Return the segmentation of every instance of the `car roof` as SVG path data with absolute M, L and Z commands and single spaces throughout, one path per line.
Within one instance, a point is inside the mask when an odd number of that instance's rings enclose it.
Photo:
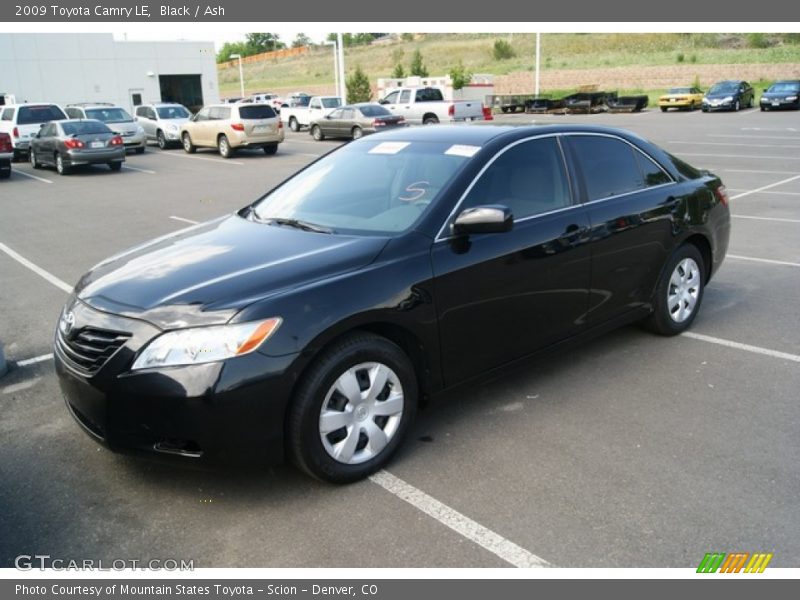
M 439 125 L 397 129 L 380 133 L 382 140 L 440 142 L 448 143 L 484 145 L 496 139 L 505 138 L 514 139 L 540 135 L 570 133 L 590 133 L 611 135 L 640 140 L 638 136 L 626 130 L 610 127 L 573 124 L 560 124 L 558 125 L 533 125 L 519 126 L 497 125 Z

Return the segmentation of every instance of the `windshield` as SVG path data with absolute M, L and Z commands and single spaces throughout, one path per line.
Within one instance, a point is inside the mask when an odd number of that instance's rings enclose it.
M 321 100 L 323 108 L 336 108 L 341 106 L 341 99 L 337 97 L 338 98 L 324 98 Z
M 40 106 L 26 106 L 20 107 L 17 123 L 20 125 L 35 124 L 56 120 L 67 119 L 66 115 L 62 112 L 60 108 L 54 105 L 44 105 Z
M 713 85 L 710 89 L 708 93 L 711 94 L 733 93 L 738 91 L 738 84 L 731 82 L 724 82 Z
M 179 106 L 169 106 L 157 107 L 158 116 L 162 119 L 174 119 L 187 118 L 191 116 L 191 114 L 185 107 L 177 105 Z
M 103 108 L 101 109 L 88 109 L 85 111 L 88 118 L 95 119 L 108 123 L 112 123 L 131 122 L 133 119 L 123 108 Z
M 800 82 L 780 82 L 772 85 L 768 90 L 768 92 L 779 93 L 783 93 L 796 92 L 800 91 Z
M 671 88 L 668 93 L 671 94 L 687 94 L 691 93 L 691 88 Z
M 405 231 L 413 225 L 457 173 L 479 149 L 437 142 L 370 141 L 345 146 L 318 161 L 268 194 L 256 204 L 254 213 L 257 219 L 267 221 L 271 219 L 294 219 L 347 234 L 384 234 Z
M 106 125 L 99 121 L 94 121 L 86 120 L 84 121 L 79 121 L 65 122 L 60 125 L 67 136 L 91 134 L 107 134 L 112 132 Z

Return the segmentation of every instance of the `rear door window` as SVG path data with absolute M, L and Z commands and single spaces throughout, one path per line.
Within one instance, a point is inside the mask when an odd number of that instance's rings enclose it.
M 616 138 L 588 135 L 590 136 L 569 136 L 569 141 L 580 167 L 586 187 L 588 202 L 633 192 L 644 188 L 643 178 L 633 150 L 630 145 Z

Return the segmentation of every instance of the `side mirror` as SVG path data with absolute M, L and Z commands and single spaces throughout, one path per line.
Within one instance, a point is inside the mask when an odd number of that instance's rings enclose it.
M 381 99 L 377 102 L 382 105 L 386 105 L 390 103 L 388 100 L 384 99 Z
M 452 226 L 453 234 L 503 233 L 510 231 L 513 227 L 513 215 L 509 207 L 501 205 L 486 205 L 465 209 L 459 214 Z

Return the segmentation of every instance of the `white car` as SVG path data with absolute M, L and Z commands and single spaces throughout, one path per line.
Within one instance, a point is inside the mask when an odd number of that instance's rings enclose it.
M 307 106 L 284 107 L 281 111 L 280 116 L 282 122 L 286 124 L 293 131 L 298 131 L 303 127 L 308 127 L 312 122 L 323 118 L 336 109 L 342 106 L 342 101 L 341 97 L 335 96 L 313 96 L 310 100 Z
M 147 139 L 156 141 L 160 149 L 165 149 L 171 146 L 177 146 L 181 144 L 180 131 L 182 126 L 192 117 L 192 113 L 183 105 L 176 103 L 153 103 L 137 106 L 135 111 L 136 121 L 144 129 Z
M 10 135 L 15 161 L 27 155 L 32 137 L 38 133 L 42 125 L 50 121 L 66 119 L 66 114 L 58 105 L 49 103 L 25 103 L 27 104 L 3 106 L 0 115 L 0 130 Z
M 69 118 L 78 119 L 92 119 L 102 121 L 121 136 L 126 149 L 134 149 L 138 155 L 145 152 L 147 139 L 144 130 L 125 109 L 110 103 L 78 103 L 66 105 L 65 111 Z

